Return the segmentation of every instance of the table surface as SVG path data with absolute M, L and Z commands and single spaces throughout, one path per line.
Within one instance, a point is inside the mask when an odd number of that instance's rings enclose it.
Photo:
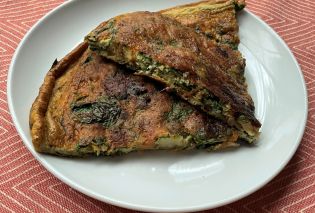
M 0 212 L 126 212 L 130 213 L 135 211 L 128 210 L 106 204 L 88 197 L 71 188 L 56 178 L 38 163 L 23 144 L 14 126 L 8 109 L 6 91 L 8 69 L 14 52 L 19 43 L 25 34 L 41 17 L 65 1 L 61 0 L 0 0 Z M 309 114 L 306 128 L 303 139 L 296 153 L 284 170 L 263 188 L 243 199 L 226 206 L 203 212 L 311 212 L 315 212 L 315 74 L 315 0 L 247 0 L 247 8 L 266 22 L 283 38 L 295 55 L 302 69 L 307 86 L 309 102 Z

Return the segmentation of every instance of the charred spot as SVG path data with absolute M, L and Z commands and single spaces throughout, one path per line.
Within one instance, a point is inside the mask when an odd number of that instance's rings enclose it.
M 103 84 L 106 92 L 109 96 L 111 96 L 115 97 L 119 100 L 123 100 L 127 99 L 128 95 L 127 90 L 127 82 L 126 75 L 121 72 L 122 71 L 118 71 L 109 76 L 105 79 Z
M 210 135 L 214 136 L 225 135 L 226 128 L 224 124 L 221 122 L 219 121 L 215 121 L 217 122 L 210 123 L 212 124 L 207 123 L 206 128 L 207 136 L 211 136 Z

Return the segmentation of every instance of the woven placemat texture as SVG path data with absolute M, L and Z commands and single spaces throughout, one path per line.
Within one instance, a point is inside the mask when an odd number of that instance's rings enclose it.
M 130 213 L 135 212 L 106 204 L 88 197 L 71 188 L 56 178 L 37 162 L 23 144 L 13 124 L 8 108 L 6 91 L 8 70 L 14 51 L 25 34 L 39 19 L 65 1 L 59 0 L 0 0 L 0 212 L 126 212 Z M 266 22 L 283 38 L 295 55 L 303 71 L 308 90 L 309 106 L 309 114 L 305 133 L 302 142 L 293 158 L 281 173 L 263 188 L 243 199 L 226 206 L 203 212 L 315 212 L 315 0 L 247 0 L 248 9 Z

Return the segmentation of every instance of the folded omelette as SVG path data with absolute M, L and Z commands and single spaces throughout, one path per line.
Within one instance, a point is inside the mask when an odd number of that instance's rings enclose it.
M 170 16 L 159 13 L 145 12 L 137 12 L 121 15 L 104 22 L 91 32 L 86 38 L 90 45 L 91 49 L 95 51 L 99 54 L 120 64 L 122 64 L 135 71 L 135 74 L 145 76 L 157 81 L 162 82 L 169 90 L 173 90 L 177 95 L 191 104 L 197 106 L 205 112 L 243 131 L 242 137 L 250 142 L 254 140 L 258 137 L 261 124 L 255 117 L 255 109 L 253 101 L 247 91 L 247 87 L 238 76 L 244 72 L 245 62 L 239 51 L 233 49 L 226 45 L 220 44 L 204 35 L 197 32 L 194 28 L 184 25 Z M 191 9 L 181 13 L 191 12 L 195 11 Z M 203 5 L 202 10 L 207 10 Z
M 87 48 L 87 44 L 83 43 L 74 50 L 51 69 L 47 75 L 44 83 L 32 109 L 30 122 L 35 149 L 40 152 L 70 156 L 80 156 L 92 153 L 106 155 L 111 155 L 125 153 L 135 150 L 170 149 L 218 149 L 237 146 L 238 135 L 236 130 L 220 121 L 214 119 L 195 109 L 189 104 L 163 91 L 161 86 L 147 81 L 146 77 L 136 76 L 126 69 L 103 58 Z M 52 90 L 50 96 L 48 90 Z
M 30 115 L 30 125 L 32 138 L 35 149 L 40 152 L 66 156 L 82 156 L 91 154 L 102 155 L 114 155 L 142 150 L 171 149 L 179 150 L 196 149 L 216 150 L 231 147 L 237 147 L 240 139 L 244 139 L 250 142 L 255 141 L 256 135 L 250 136 L 243 131 L 217 118 L 213 117 L 179 97 L 176 92 L 169 92 L 165 85 L 146 76 L 137 76 L 134 72 L 127 68 L 103 57 L 95 49 L 95 45 L 89 48 L 87 42 L 83 42 L 60 61 L 55 63 L 46 76 L 38 96 L 33 104 Z M 244 61 L 241 56 L 236 50 L 239 42 L 235 11 L 244 7 L 243 1 L 212 0 L 168 9 L 160 12 L 165 17 L 171 18 L 195 31 L 213 42 L 222 44 L 221 48 L 231 54 L 236 55 L 235 61 L 229 62 L 230 69 L 225 74 L 246 89 L 246 84 L 244 76 Z M 174 40 L 174 45 L 178 41 Z

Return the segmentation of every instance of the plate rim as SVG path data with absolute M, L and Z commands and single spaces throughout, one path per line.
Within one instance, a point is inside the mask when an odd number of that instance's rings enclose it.
M 300 144 L 305 132 L 308 114 L 308 93 L 305 81 L 304 75 L 298 62 L 291 50 L 283 39 L 265 22 L 247 9 L 243 11 L 252 17 L 271 33 L 272 33 L 273 37 L 277 39 L 289 54 L 297 68 L 300 79 L 302 82 L 303 93 L 305 101 L 304 106 L 305 104 L 303 123 L 303 128 L 299 131 L 298 139 L 290 153 L 287 154 L 286 158 L 279 167 L 276 172 L 264 181 L 247 191 L 233 196 L 232 198 L 226 199 L 211 205 L 207 204 L 181 208 L 168 208 L 152 207 L 139 204 L 133 204 L 129 202 L 114 199 L 107 196 L 104 196 L 87 189 L 75 183 L 61 173 L 55 170 L 49 163 L 42 159 L 41 154 L 35 151 L 31 143 L 27 143 L 28 139 L 22 130 L 21 126 L 17 120 L 17 117 L 13 106 L 12 93 L 12 79 L 16 60 L 20 52 L 20 50 L 31 34 L 41 25 L 43 21 L 47 19 L 64 8 L 69 6 L 78 1 L 74 0 L 70 0 L 63 3 L 49 12 L 37 21 L 28 31 L 20 42 L 15 51 L 11 60 L 7 76 L 7 100 L 9 111 L 16 129 L 24 144 L 27 148 L 41 165 L 62 182 L 84 194 L 98 200 L 108 204 L 130 209 L 137 210 L 155 212 L 157 211 L 162 212 L 183 212 L 197 211 L 216 208 L 221 206 L 226 205 L 241 199 L 255 192 L 260 189 L 277 176 L 289 162 L 292 158 Z

